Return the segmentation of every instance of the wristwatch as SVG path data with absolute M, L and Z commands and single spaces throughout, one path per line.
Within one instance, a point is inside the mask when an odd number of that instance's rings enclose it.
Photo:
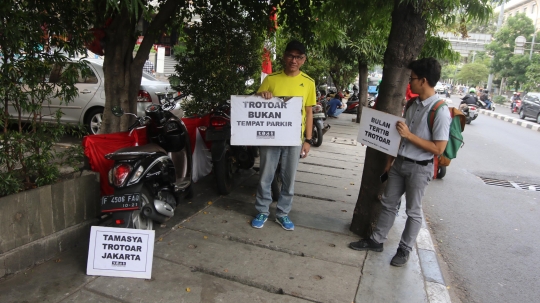
M 313 145 L 314 144 L 313 139 L 306 139 L 304 140 L 305 144 L 306 142 L 310 144 L 311 145 Z

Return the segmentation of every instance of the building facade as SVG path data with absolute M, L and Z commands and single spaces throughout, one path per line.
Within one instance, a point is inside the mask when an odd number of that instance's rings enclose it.
M 504 9 L 504 21 L 506 21 L 510 16 L 514 16 L 518 13 L 524 13 L 528 17 L 533 20 L 533 24 L 535 24 L 536 30 L 540 29 L 540 23 L 538 20 L 540 16 L 538 10 L 538 6 L 540 1 L 536 0 L 511 0 L 505 2 Z M 500 6 L 495 9 L 495 12 L 500 12 Z

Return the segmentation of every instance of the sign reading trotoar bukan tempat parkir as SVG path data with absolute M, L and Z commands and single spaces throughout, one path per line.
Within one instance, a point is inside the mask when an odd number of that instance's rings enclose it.
M 257 96 L 237 96 L 231 96 L 231 145 L 272 146 L 297 146 L 301 144 L 302 110 L 302 97 L 293 97 L 265 99 Z

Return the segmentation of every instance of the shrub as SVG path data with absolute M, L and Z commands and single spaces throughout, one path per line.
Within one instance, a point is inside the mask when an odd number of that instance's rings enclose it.
M 501 95 L 498 95 L 494 97 L 493 100 L 496 104 L 503 104 L 507 101 L 505 96 Z
M 169 79 L 174 88 L 178 91 L 191 96 L 191 100 L 183 103 L 183 109 L 186 115 L 202 114 L 219 104 L 230 99 L 230 95 L 241 95 L 254 91 L 253 87 L 246 87 L 246 81 L 253 78 L 256 73 L 260 74 L 263 44 L 265 35 L 265 23 L 255 20 L 248 14 L 225 14 L 217 7 L 211 6 L 200 11 L 201 22 L 196 23 L 182 30 L 182 45 L 175 48 L 175 57 L 178 62 L 176 69 L 176 74 Z M 259 84 L 253 83 L 254 88 Z M 238 10 L 243 10 L 240 6 Z

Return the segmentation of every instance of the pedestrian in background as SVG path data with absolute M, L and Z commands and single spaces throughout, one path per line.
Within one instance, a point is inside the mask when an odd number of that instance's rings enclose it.
M 154 70 L 154 64 L 150 61 L 148 57 L 147 58 L 143 67 L 143 72 L 147 73 L 148 74 L 153 75 L 155 71 Z
M 339 93 L 334 96 L 329 102 L 329 108 L 327 112 L 327 116 L 331 118 L 337 118 L 346 108 L 346 104 L 345 106 L 342 102 L 343 96 L 340 91 Z
M 410 252 L 415 244 L 417 236 L 422 224 L 422 206 L 421 202 L 427 186 L 433 175 L 433 156 L 442 154 L 447 144 L 451 119 L 449 110 L 437 110 L 432 129 L 429 128 L 427 121 L 430 109 L 439 99 L 438 95 L 434 88 L 440 78 L 441 66 L 435 58 L 425 58 L 410 62 L 408 68 L 412 70 L 409 79 L 411 91 L 420 95 L 411 104 L 405 114 L 406 122 L 397 122 L 396 128 L 402 138 L 398 152 L 397 158 L 389 156 L 384 172 L 388 175 L 387 185 L 381 199 L 381 212 L 371 237 L 350 243 L 350 248 L 357 250 L 369 250 L 383 252 L 383 243 L 387 240 L 387 236 L 396 218 L 397 207 L 402 195 L 406 193 L 406 209 L 407 219 L 396 254 L 391 261 L 392 266 L 404 266 L 408 260 Z
M 258 89 L 257 95 L 269 100 L 275 96 L 303 96 L 302 117 L 302 132 L 298 136 L 298 146 L 260 146 L 260 178 L 257 190 L 255 207 L 258 213 L 251 223 L 253 228 L 262 228 L 269 216 L 269 208 L 272 201 L 271 185 L 279 163 L 281 163 L 280 173 L 282 185 L 277 203 L 276 222 L 286 230 L 294 230 L 294 225 L 288 216 L 293 203 L 295 177 L 299 159 L 307 157 L 313 143 L 312 136 L 313 122 L 312 107 L 316 105 L 315 80 L 299 70 L 306 60 L 306 53 L 304 45 L 300 41 L 293 40 L 287 44 L 283 57 L 284 70 L 268 75 Z

